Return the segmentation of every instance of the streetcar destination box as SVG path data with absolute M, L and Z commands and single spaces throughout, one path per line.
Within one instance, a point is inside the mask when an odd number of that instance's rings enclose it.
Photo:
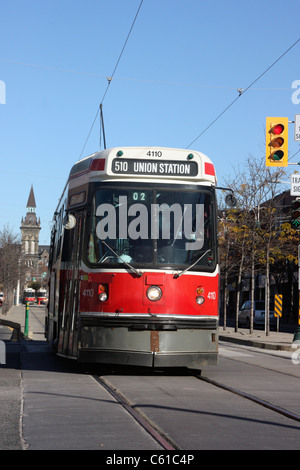
M 171 161 L 154 161 L 135 159 L 114 159 L 112 162 L 112 172 L 118 174 L 127 174 L 150 175 L 155 175 L 162 176 L 166 175 L 171 176 L 181 176 L 192 177 L 197 176 L 198 172 L 198 164 L 195 162 Z

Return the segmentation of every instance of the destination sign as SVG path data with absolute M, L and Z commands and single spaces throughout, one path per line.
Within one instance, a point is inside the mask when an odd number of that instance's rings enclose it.
M 135 159 L 121 159 L 119 158 L 112 161 L 112 172 L 118 174 L 148 175 L 169 176 L 176 176 L 193 177 L 198 175 L 198 166 L 197 162 L 185 161 L 154 161 Z

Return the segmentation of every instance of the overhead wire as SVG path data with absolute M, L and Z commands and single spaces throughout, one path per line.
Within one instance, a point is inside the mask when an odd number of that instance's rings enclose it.
M 236 86 L 230 86 L 211 84 L 205 84 L 193 82 L 181 82 L 167 81 L 151 79 L 147 79 L 136 77 L 121 77 L 115 76 L 113 80 L 127 81 L 131 81 L 161 85 L 204 88 L 219 89 L 236 90 Z M 70 69 L 65 69 L 46 65 L 27 63 L 13 60 L 1 59 L 0 60 L 1 63 L 7 63 L 19 65 L 29 67 L 54 71 L 73 74 L 89 76 L 91 77 L 104 78 L 109 79 L 104 75 L 93 72 L 86 71 L 82 71 Z M 254 88 L 257 90 L 276 91 L 286 91 L 290 90 L 290 87 L 258 87 L 260 88 Z
M 248 85 L 248 87 L 241 91 L 237 97 L 220 113 L 219 114 L 197 137 L 186 147 L 188 149 L 192 145 L 211 127 L 232 105 L 243 95 L 264 75 L 277 63 L 297 44 L 300 40 L 300 38 L 299 38 L 279 57 L 262 73 L 254 80 Z
M 81 159 L 83 153 L 95 123 L 99 113 L 100 109 L 102 108 L 103 102 L 105 98 L 109 88 L 112 80 L 114 76 L 120 61 L 125 49 L 130 36 L 137 18 L 144 0 L 141 0 L 135 16 L 132 23 L 129 31 L 126 38 L 123 46 L 116 63 L 111 76 L 107 77 L 107 85 L 101 101 L 98 107 L 97 112 L 94 119 L 83 147 L 80 155 L 79 159 Z

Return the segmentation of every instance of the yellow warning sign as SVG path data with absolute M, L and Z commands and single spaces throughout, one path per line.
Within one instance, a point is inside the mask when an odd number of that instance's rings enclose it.
M 276 296 L 275 294 L 274 309 L 275 317 L 282 317 L 282 296 L 281 294 L 277 294 Z

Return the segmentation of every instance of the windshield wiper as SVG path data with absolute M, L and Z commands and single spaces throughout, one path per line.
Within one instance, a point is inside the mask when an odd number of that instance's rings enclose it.
M 137 274 L 140 278 L 143 274 L 132 266 L 121 257 L 123 255 L 120 255 L 113 250 L 105 241 L 101 240 L 101 241 L 106 247 L 110 249 L 110 250 L 121 262 L 127 266 L 136 274 Z
M 174 278 L 178 278 L 189 270 L 199 262 L 208 252 L 212 251 L 215 247 L 212 247 L 205 251 L 194 263 L 189 266 L 184 270 L 179 273 L 176 273 L 174 276 Z

